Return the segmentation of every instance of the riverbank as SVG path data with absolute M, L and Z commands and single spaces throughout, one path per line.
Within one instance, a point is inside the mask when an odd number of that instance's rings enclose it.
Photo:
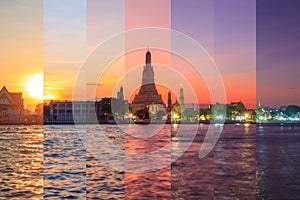
M 286 125 L 300 125 L 300 121 L 261 121 L 257 122 L 253 121 L 231 121 L 233 120 L 227 121 L 217 121 L 204 120 L 196 122 L 182 121 L 181 121 L 176 124 L 256 124 L 265 126 L 272 125 L 281 125 L 279 126 Z M 87 121 L 78 122 L 74 123 L 73 121 L 63 122 L 65 121 L 60 121 L 44 122 L 43 124 L 39 123 L 27 122 L 29 123 L 23 122 L 4 122 L 0 123 L 0 126 L 11 125 L 64 125 L 85 124 L 134 124 L 133 122 L 127 121 L 122 120 L 122 121 L 99 122 L 85 122 Z M 160 121 L 152 121 L 149 123 L 145 123 L 145 125 L 148 124 L 173 124 L 175 123 Z M 137 123 L 140 124 L 144 124 L 142 123 Z

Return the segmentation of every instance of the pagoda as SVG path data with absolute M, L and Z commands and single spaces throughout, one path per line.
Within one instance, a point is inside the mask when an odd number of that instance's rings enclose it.
M 144 109 L 149 107 L 149 105 L 159 105 L 159 107 L 164 107 L 165 109 L 165 105 L 163 102 L 160 94 L 158 94 L 155 84 L 153 67 L 151 64 L 151 54 L 149 50 L 149 48 L 147 52 L 146 51 L 145 65 L 143 69 L 142 80 L 142 85 L 137 95 L 135 95 L 134 99 L 131 104 L 131 113 L 135 113 L 139 110 Z

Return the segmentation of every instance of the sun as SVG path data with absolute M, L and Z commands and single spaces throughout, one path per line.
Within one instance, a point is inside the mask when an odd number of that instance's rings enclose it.
M 37 74 L 35 74 L 30 76 L 26 82 L 26 91 L 28 92 L 29 96 L 33 98 L 42 100 L 44 98 L 43 89 L 43 74 L 41 73 Z

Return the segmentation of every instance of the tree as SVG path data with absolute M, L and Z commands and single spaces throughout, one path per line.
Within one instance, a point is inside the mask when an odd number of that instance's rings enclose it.
M 149 112 L 147 108 L 144 108 L 137 110 L 135 114 L 135 116 L 139 118 L 140 119 L 149 119 L 150 117 Z

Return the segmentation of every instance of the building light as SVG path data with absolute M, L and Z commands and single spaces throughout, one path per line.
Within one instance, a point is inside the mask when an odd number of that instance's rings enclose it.
M 177 113 L 174 113 L 173 116 L 174 119 L 177 119 L 178 117 Z
M 202 114 L 200 118 L 201 120 L 205 120 L 205 116 Z
M 216 118 L 217 120 L 221 120 L 225 118 L 224 117 L 223 115 L 217 115 Z

